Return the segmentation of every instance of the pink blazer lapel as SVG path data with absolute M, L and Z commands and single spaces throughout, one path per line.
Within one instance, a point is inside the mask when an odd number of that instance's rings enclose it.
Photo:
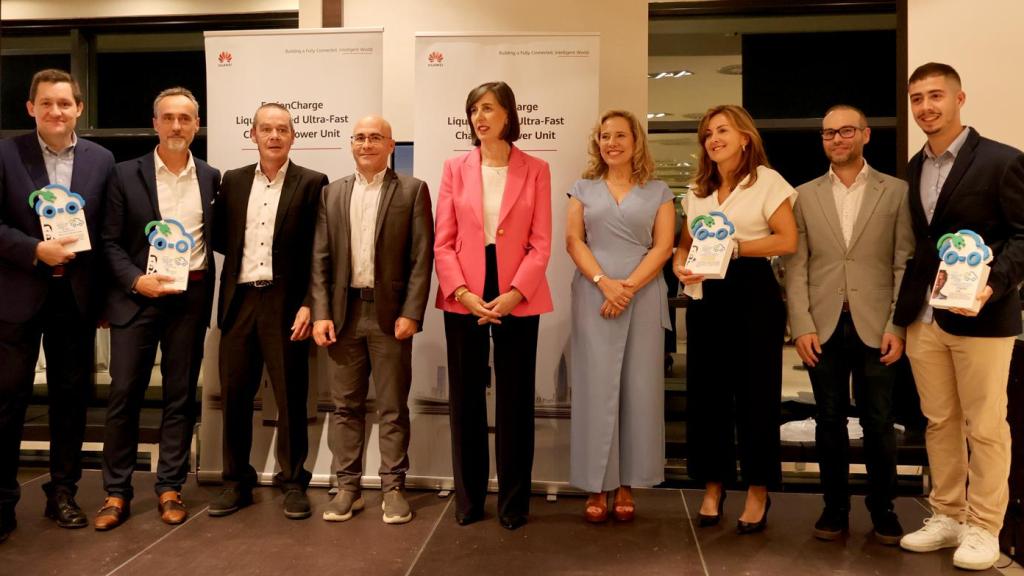
M 478 146 L 473 152 L 469 154 L 465 162 L 462 166 L 462 174 L 463 192 L 481 229 L 483 229 L 482 194 L 481 153 Z
M 526 159 L 525 155 L 516 147 L 512 145 L 509 160 L 509 168 L 498 221 L 499 225 L 504 222 L 505 219 L 512 207 L 518 199 L 523 189 L 528 174 Z

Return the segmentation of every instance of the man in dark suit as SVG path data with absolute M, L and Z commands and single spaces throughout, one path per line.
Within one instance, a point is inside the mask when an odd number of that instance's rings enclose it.
M 1018 286 L 1024 278 L 1024 155 L 1018 150 L 985 138 L 961 123 L 960 110 L 966 100 L 958 73 L 946 64 L 926 63 L 910 76 L 908 89 L 912 114 L 929 141 L 909 162 L 909 198 L 916 243 L 914 258 L 908 263 L 894 315 L 894 324 L 907 326 L 907 350 L 920 397 L 922 411 L 927 418 L 926 441 L 933 486 L 929 499 L 934 513 L 922 529 L 902 537 L 901 547 L 920 552 L 955 546 L 954 565 L 964 569 L 987 570 L 999 557 L 998 536 L 1007 506 L 1010 459 L 1010 435 L 1007 420 L 1007 383 L 1014 336 L 1022 331 Z M 936 244 L 942 235 L 968 229 L 978 233 L 991 249 L 993 259 L 987 285 L 979 295 L 980 311 L 932 309 L 927 303 L 939 264 Z
M 161 91 L 154 103 L 154 126 L 160 141 L 153 153 L 117 165 L 109 187 L 103 242 L 113 283 L 107 302 L 107 316 L 111 325 L 111 388 L 106 419 L 103 459 L 104 487 L 108 495 L 93 524 L 98 531 L 112 529 L 127 520 L 133 495 L 131 476 L 136 463 L 141 404 L 153 370 L 158 344 L 162 353 L 161 366 L 163 403 L 159 461 L 155 486 L 162 520 L 169 524 L 181 524 L 188 514 L 180 494 L 187 477 L 196 406 L 195 398 L 205 336 L 211 313 L 214 284 L 214 259 L 208 243 L 212 237 L 213 203 L 219 187 L 220 173 L 190 153 L 189 146 L 199 129 L 198 102 L 189 90 L 178 87 Z M 188 288 L 182 292 L 166 285 L 172 277 L 147 271 L 149 222 L 176 220 L 195 242 L 188 254 Z
M 14 508 L 21 494 L 17 477 L 21 439 L 27 405 L 31 394 L 41 337 L 46 355 L 50 437 L 50 480 L 43 487 L 47 495 L 45 514 L 67 529 L 86 526 L 89 522 L 74 499 L 81 473 L 80 457 L 87 404 L 92 391 L 94 341 L 104 284 L 100 233 L 106 183 L 115 162 L 110 151 L 75 135 L 75 126 L 84 106 L 78 83 L 66 72 L 50 69 L 34 74 L 26 109 L 36 122 L 36 132 L 0 141 L 0 418 L 0 543 L 16 528 Z M 45 240 L 39 216 L 29 201 L 33 191 L 58 183 L 81 195 L 92 249 L 75 253 L 69 249 L 75 238 Z
M 392 525 L 411 521 L 412 512 L 402 493 L 408 462 L 410 422 L 407 402 L 411 383 L 412 336 L 421 329 L 431 279 L 433 232 L 429 192 L 424 182 L 395 172 L 386 166 L 394 145 L 390 125 L 382 118 L 371 116 L 361 120 L 353 127 L 352 140 L 357 172 L 325 187 L 318 213 L 311 274 L 313 334 L 316 343 L 327 348 L 330 359 L 330 392 L 336 409 L 331 417 L 329 442 L 338 470 L 339 491 L 322 515 L 326 521 L 345 521 L 363 507 L 360 485 L 365 437 L 365 414 L 370 372 L 374 378 L 379 426 L 383 521 Z
M 224 255 L 218 312 L 220 330 L 220 374 L 223 414 L 224 491 L 209 505 L 210 516 L 225 516 L 252 502 L 252 490 L 259 479 L 249 461 L 252 439 L 253 402 L 266 364 L 278 409 L 276 451 L 280 471 L 273 480 L 285 491 L 284 512 L 291 519 L 309 518 L 311 511 L 305 491 L 312 476 L 303 466 L 308 450 L 306 415 L 309 357 L 308 340 L 312 327 L 308 296 L 310 261 L 319 195 L 328 181 L 326 175 L 298 166 L 288 159 L 294 136 L 290 111 L 278 104 L 261 105 L 253 117 L 251 138 L 259 150 L 259 163 L 225 172 L 215 210 L 213 248 Z

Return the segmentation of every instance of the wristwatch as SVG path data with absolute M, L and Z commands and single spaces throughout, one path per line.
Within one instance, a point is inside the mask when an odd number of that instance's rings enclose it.
M 596 274 L 598 275 L 593 276 L 592 280 L 594 284 L 598 284 L 599 283 L 601 279 L 605 278 L 607 276 L 603 273 Z

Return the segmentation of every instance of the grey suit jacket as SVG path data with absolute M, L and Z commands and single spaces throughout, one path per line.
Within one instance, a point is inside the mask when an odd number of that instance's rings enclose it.
M 421 330 L 430 287 L 433 262 L 433 228 L 431 204 L 428 188 L 424 182 L 388 169 L 383 180 L 375 228 L 374 283 L 374 300 L 380 326 L 385 334 L 394 334 L 394 322 L 401 316 L 418 321 Z M 350 207 L 355 175 L 349 175 L 326 186 L 322 191 L 314 240 L 310 291 L 313 320 L 334 320 L 336 333 L 344 327 L 351 278 Z
M 854 225 L 849 247 L 845 243 L 830 180 L 827 174 L 800 186 L 794 210 L 798 231 L 798 247 L 796 252 L 786 258 L 785 282 L 792 337 L 816 332 L 822 344 L 833 334 L 840 316 L 844 299 L 848 301 L 852 318 L 858 335 L 865 344 L 874 348 L 880 347 L 883 333 L 891 333 L 903 338 L 906 330 L 892 324 L 892 314 L 907 260 L 913 254 L 914 244 L 906 183 L 869 168 L 862 204 Z

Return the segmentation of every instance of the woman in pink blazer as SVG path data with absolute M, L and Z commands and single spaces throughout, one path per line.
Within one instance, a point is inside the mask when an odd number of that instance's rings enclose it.
M 475 87 L 467 97 L 466 112 L 473 136 L 474 150 L 446 161 L 437 202 L 435 230 L 435 263 L 439 284 L 436 306 L 444 312 L 450 395 L 450 411 L 457 520 L 462 526 L 482 519 L 489 472 L 488 435 L 485 390 L 490 382 L 490 340 L 494 340 L 494 373 L 496 385 L 496 458 L 499 488 L 498 517 L 504 527 L 511 530 L 527 523 L 534 447 L 534 396 L 539 315 L 554 308 L 545 274 L 550 254 L 551 228 L 550 170 L 545 161 L 529 156 L 512 145 L 520 133 L 514 94 L 505 82 L 491 82 Z

